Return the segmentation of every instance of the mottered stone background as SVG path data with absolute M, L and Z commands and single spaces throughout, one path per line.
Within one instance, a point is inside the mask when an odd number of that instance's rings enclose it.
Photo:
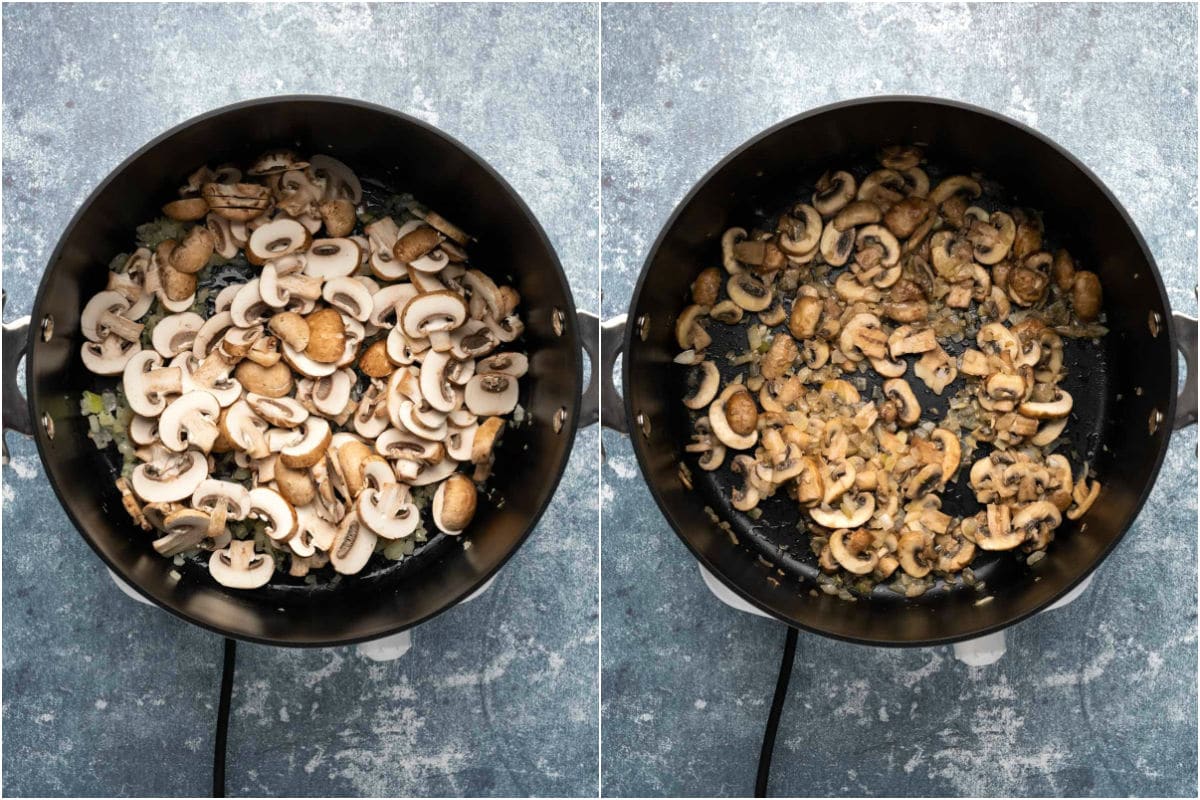
M 92 187 L 139 145 L 190 116 L 238 100 L 284 92 L 349 95 L 396 108 L 438 125 L 486 158 L 522 195 L 546 228 L 568 272 L 579 308 L 596 310 L 597 7 L 368 6 L 4 6 L 4 270 L 8 318 L 28 314 L 42 270 L 65 224 Z M 567 474 L 538 528 L 483 596 L 416 629 L 414 649 L 396 663 L 373 664 L 349 649 L 300 651 L 240 646 L 228 748 L 229 793 L 257 795 L 595 795 L 597 770 L 596 429 L 580 432 Z M 12 464 L 3 469 L 3 664 L 4 788 L 7 795 L 197 795 L 209 791 L 222 639 L 123 596 L 64 515 L 45 481 L 32 443 L 11 434 Z
M 610 6 L 602 8 L 603 308 L 607 316 L 624 313 L 647 250 L 676 204 L 706 171 L 736 145 L 781 119 L 822 104 L 872 93 L 938 94 L 989 107 L 1042 130 L 1088 164 L 1120 198 L 1148 240 L 1177 311 L 1196 314 L 1196 7 L 948 5 Z M 871 650 L 802 633 L 772 770 L 771 792 L 778 795 L 1196 795 L 1196 431 L 1195 427 L 1175 434 L 1158 484 L 1132 530 L 1079 601 L 1010 629 L 1008 654 L 995 666 L 973 669 L 953 660 L 949 649 Z M 666 525 L 645 487 L 627 439 L 605 430 L 602 475 L 603 541 L 603 781 L 610 795 L 746 795 L 752 791 L 757 758 L 784 638 L 782 625 L 728 609 L 705 590 L 690 554 Z

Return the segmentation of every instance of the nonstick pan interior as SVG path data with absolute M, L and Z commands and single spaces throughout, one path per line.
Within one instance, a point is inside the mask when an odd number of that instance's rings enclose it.
M 301 97 L 253 101 L 213 112 L 165 134 L 125 162 L 100 186 L 71 223 L 49 263 L 35 303 L 27 371 L 28 395 L 35 422 L 45 413 L 54 431 L 38 425 L 35 435 L 49 477 L 65 509 L 98 554 L 129 583 L 168 610 L 227 635 L 285 645 L 342 644 L 385 635 L 424 621 L 471 593 L 498 569 L 529 533 L 551 497 L 565 466 L 575 428 L 581 376 L 573 303 L 557 257 L 531 213 L 501 178 L 464 147 L 424 124 L 382 108 L 340 99 Z M 437 535 L 412 558 L 392 563 L 376 555 L 364 573 L 333 583 L 324 578 L 315 586 L 281 577 L 259 590 L 235 593 L 214 583 L 201 563 L 178 567 L 149 548 L 149 536 L 132 525 L 109 478 L 115 474 L 113 457 L 92 447 L 79 406 L 80 392 L 98 384 L 79 362 L 79 313 L 83 303 L 104 285 L 109 258 L 132 248 L 134 227 L 159 215 L 159 207 L 200 163 L 244 162 L 270 147 L 292 147 L 303 153 L 325 152 L 344 161 L 365 180 L 410 194 L 454 220 L 478 239 L 470 250 L 474 265 L 512 282 L 521 294 L 526 333 L 518 344 L 530 353 L 530 373 L 522 382 L 522 402 L 533 422 L 507 430 L 490 485 L 468 534 L 458 539 Z M 52 317 L 54 334 L 47 342 L 37 335 L 39 319 Z M 564 422 L 556 432 L 554 418 L 562 411 Z
M 626 406 L 635 450 L 657 502 L 677 533 L 706 567 L 744 599 L 794 625 L 838 638 L 883 645 L 913 645 L 971 638 L 1011 624 L 1048 605 L 1084 578 L 1118 541 L 1140 507 L 1161 463 L 1175 403 L 1176 358 L 1165 294 L 1144 242 L 1114 198 L 1086 168 L 1041 135 L 992 113 L 946 101 L 911 98 L 880 98 L 837 105 L 789 120 L 746 143 L 705 176 L 670 218 L 649 256 L 631 305 L 624 357 Z M 862 177 L 883 145 L 924 143 L 933 172 L 981 172 L 993 185 L 984 202 L 1031 207 L 1043 211 L 1050 246 L 1066 246 L 1081 263 L 1102 276 L 1110 334 L 1099 342 L 1067 341 L 1068 388 L 1076 402 L 1068 428 L 1075 464 L 1088 459 L 1105 487 L 1092 511 L 1080 523 L 1064 522 L 1046 557 L 1033 568 L 1014 555 L 978 559 L 974 568 L 985 590 L 943 587 L 911 600 L 880 587 L 869 597 L 846 602 L 817 591 L 814 560 L 796 529 L 799 514 L 782 495 L 761 505 L 763 515 L 756 521 L 729 508 L 733 477 L 726 469 L 704 474 L 688 456 L 692 490 L 680 478 L 681 456 L 691 434 L 691 416 L 680 401 L 686 390 L 686 370 L 675 364 L 674 320 L 687 301 L 690 282 L 701 269 L 720 264 L 719 237 L 726 228 L 768 218 L 811 191 L 812 184 L 826 169 L 853 168 Z M 745 350 L 745 334 L 712 325 L 713 353 Z M 975 507 L 963 478 L 943 506 L 950 514 Z M 943 408 L 919 381 L 910 381 L 925 408 Z M 730 525 L 738 543 L 710 517 L 709 508 Z
M 741 486 L 742 479 L 731 471 L 729 456 L 718 470 L 707 472 L 698 467 L 698 457 L 687 457 L 694 490 L 731 528 L 734 535 L 782 571 L 785 577 L 811 586 L 820 571 L 808 545 L 807 523 L 797 504 L 782 491 L 759 503 L 755 517 L 734 509 L 730 500 L 733 489 Z M 1084 463 L 1097 464 L 1097 454 L 1103 452 L 1109 355 L 1099 340 L 1064 338 L 1064 360 L 1068 373 L 1062 385 L 1076 401 L 1065 434 L 1070 444 L 1060 449 L 1077 469 Z M 1011 571 L 1026 568 L 1021 553 L 980 553 L 971 566 L 977 582 L 939 581 L 914 602 L 935 603 L 944 592 L 969 592 L 975 601 L 985 596 L 990 583 L 1011 580 Z M 743 352 L 747 348 L 746 328 L 758 322 L 757 315 L 748 315 L 737 325 L 712 323 L 706 328 L 714 342 L 709 348 L 725 382 L 746 370 L 730 363 L 722 354 Z M 985 444 L 965 461 L 958 477 L 942 494 L 942 511 L 956 517 L 972 516 L 983 508 L 973 497 L 966 474 L 972 460 L 985 456 L 992 448 Z M 917 357 L 907 356 L 910 368 L 906 376 L 922 407 L 922 420 L 939 421 L 948 410 L 948 399 L 966 382 L 962 375 L 938 397 L 910 370 Z M 1037 199 L 1017 197 L 984 176 L 984 196 L 973 203 L 990 211 L 1033 206 Z M 771 215 L 760 210 L 740 223 L 742 227 L 772 229 L 780 211 L 812 196 L 817 175 L 797 185 L 793 201 Z M 934 185 L 943 177 L 971 170 L 971 165 L 938 163 L 937 153 L 930 152 L 925 167 Z M 873 152 L 849 157 L 841 166 L 860 180 L 880 166 Z M 679 398 L 689 390 L 688 375 L 695 368 L 674 364 L 671 385 Z M 871 593 L 871 603 L 901 603 L 906 599 L 884 583 L 877 585 Z M 867 379 L 862 396 L 867 398 L 884 379 L 872 370 L 854 376 Z M 1048 228 L 1044 246 L 1051 251 L 1063 245 L 1074 252 L 1074 243 L 1056 237 L 1053 228 Z M 954 357 L 975 343 L 969 339 L 959 343 L 943 341 L 944 349 Z M 786 322 L 774 327 L 775 331 L 787 332 Z M 704 412 L 689 412 L 692 422 Z M 719 247 L 712 260 L 719 259 Z

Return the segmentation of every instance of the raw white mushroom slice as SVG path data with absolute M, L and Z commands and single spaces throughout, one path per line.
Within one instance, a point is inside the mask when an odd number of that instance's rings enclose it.
M 183 453 L 173 454 L 164 450 L 165 454 L 140 465 L 134 469 L 130 479 L 130 485 L 137 496 L 147 503 L 177 502 L 191 496 L 207 476 L 207 460 L 200 452 L 192 450 Z
M 356 574 L 365 567 L 374 551 L 378 536 L 360 521 L 357 514 L 347 514 L 342 520 L 330 549 L 330 562 L 339 574 Z
M 203 390 L 195 390 L 182 395 L 169 404 L 159 417 L 158 426 L 159 436 L 166 447 L 179 453 L 193 446 L 206 454 L 211 450 L 219 432 L 216 421 L 220 411 L 220 406 L 215 395 Z
M 272 259 L 277 259 L 297 251 L 305 250 L 311 240 L 311 233 L 297 220 L 282 217 L 258 227 L 251 234 L 246 246 L 247 260 L 256 265 L 261 265 Z
M 501 373 L 477 373 L 466 385 L 464 395 L 466 407 L 476 416 L 500 416 L 510 413 L 515 409 L 519 396 L 518 378 Z
M 227 587 L 238 589 L 252 589 L 261 587 L 269 581 L 275 570 L 275 564 L 271 555 L 256 553 L 253 540 L 236 540 L 230 542 L 226 548 L 214 552 L 209 561 L 209 570 L 214 580 Z

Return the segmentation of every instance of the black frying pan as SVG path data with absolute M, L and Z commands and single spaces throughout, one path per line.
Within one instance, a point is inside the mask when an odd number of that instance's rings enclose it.
M 640 467 L 664 516 L 701 563 L 739 596 L 792 626 L 841 639 L 874 645 L 921 646 L 979 637 L 1013 624 L 1050 605 L 1083 580 L 1115 546 L 1136 517 L 1158 473 L 1172 428 L 1196 422 L 1196 321 L 1171 314 L 1162 281 L 1144 241 L 1117 200 L 1085 166 L 1037 132 L 994 113 L 955 102 L 927 98 L 883 97 L 835 104 L 790 119 L 749 140 L 713 168 L 681 202 L 650 251 L 633 294 L 624 331 L 605 326 L 604 361 L 609 375 L 618 351 L 624 351 L 624 408 L 610 385 L 604 388 L 605 423 L 629 430 Z M 1070 340 L 1065 353 L 1071 376 L 1064 386 L 1076 399 L 1069 427 L 1072 448 L 1089 461 L 1104 487 L 1092 510 L 1079 522 L 1065 520 L 1045 559 L 1033 566 L 1013 554 L 986 554 L 972 566 L 985 588 L 941 586 L 911 600 L 878 586 L 868 599 L 849 603 L 816 590 L 817 562 L 795 527 L 800 513 L 782 493 L 762 505 L 758 521 L 730 507 L 730 489 L 741 482 L 726 467 L 706 474 L 684 450 L 693 426 L 683 403 L 687 368 L 676 365 L 675 318 L 688 301 L 690 283 L 703 267 L 720 264 L 719 236 L 731 225 L 749 227 L 810 193 L 815 180 L 828 168 L 854 168 L 860 178 L 877 164 L 875 155 L 886 144 L 925 144 L 930 163 L 955 172 L 978 170 L 998 185 L 1000 200 L 1044 210 L 1050 246 L 1064 246 L 1103 280 L 1110 333 L 1097 344 Z M 710 325 L 714 353 L 744 349 L 745 331 L 726 331 Z M 975 502 L 963 488 L 943 506 L 947 513 L 961 513 Z M 1177 350 L 1188 357 L 1188 384 L 1177 401 Z M 706 515 L 707 506 L 732 525 L 738 545 Z M 680 478 L 681 460 L 691 466 L 691 490 Z M 939 408 L 938 397 L 919 394 L 923 408 Z M 726 344 L 719 336 L 740 336 L 739 344 Z
M 546 235 L 522 200 L 494 170 L 460 143 L 423 122 L 378 106 L 338 98 L 299 96 L 255 100 L 222 108 L 183 123 L 139 149 L 98 186 L 69 224 L 47 265 L 33 308 L 32 325 L 4 327 L 4 425 L 33 435 L 50 482 L 71 520 L 98 555 L 117 575 L 152 601 L 184 619 L 228 636 L 289 647 L 343 645 L 392 634 L 425 621 L 472 593 L 503 565 L 529 534 L 549 502 L 563 473 L 580 417 L 594 421 L 595 410 L 581 404 L 581 345 L 580 324 L 595 328 L 591 320 L 578 321 L 566 278 Z M 498 451 L 489 500 L 483 500 L 465 541 L 438 535 L 407 561 L 390 562 L 377 555 L 358 576 L 312 586 L 277 575 L 271 584 L 252 592 L 230 592 L 210 579 L 202 563 L 185 564 L 177 581 L 171 560 L 159 557 L 126 515 L 111 479 L 118 469 L 113 457 L 92 447 L 79 406 L 80 392 L 97 384 L 80 362 L 79 314 L 85 301 L 103 287 L 110 258 L 131 248 L 134 226 L 153 218 L 189 173 L 202 163 L 245 162 L 270 147 L 292 147 L 303 153 L 325 152 L 347 163 L 362 179 L 407 192 L 444 213 L 478 239 L 471 249 L 472 262 L 511 281 L 521 294 L 525 335 L 516 343 L 530 354 L 530 372 L 522 381 L 522 404 L 532 415 L 534 424 L 511 428 Z M 26 353 L 26 406 L 16 384 L 16 365 Z

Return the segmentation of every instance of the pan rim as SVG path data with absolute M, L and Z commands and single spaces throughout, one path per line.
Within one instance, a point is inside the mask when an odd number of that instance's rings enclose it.
M 644 442 L 631 433 L 630 438 L 642 477 L 666 522 L 700 564 L 738 597 L 778 621 L 800 630 L 857 645 L 901 648 L 946 645 L 975 639 L 1005 630 L 1051 607 L 1091 576 L 1119 544 L 1136 521 L 1156 483 L 1170 443 L 1178 394 L 1178 357 L 1170 358 L 1170 390 L 1164 413 L 1166 428 L 1151 468 L 1145 474 L 1139 495 L 1120 531 L 1090 564 L 1045 600 L 1001 622 L 959 633 L 908 640 L 851 636 L 792 619 L 747 590 L 702 553 L 676 523 L 658 487 L 648 479 L 652 469 Z M 679 217 L 708 183 L 737 158 L 764 140 L 796 124 L 848 108 L 899 103 L 914 103 L 963 111 L 993 119 L 1041 142 L 1085 176 L 1116 211 L 1133 236 L 1146 261 L 1164 313 L 1166 340 L 1172 354 L 1178 354 L 1178 344 L 1171 318 L 1171 308 L 1160 271 L 1144 237 L 1121 202 L 1089 167 L 1046 135 L 1025 124 L 990 109 L 952 99 L 921 95 L 896 94 L 854 98 L 818 106 L 775 123 L 737 145 L 704 173 L 678 203 L 661 228 L 646 256 L 628 306 L 625 319 L 635 319 L 644 286 L 659 252 Z M 630 354 L 637 345 L 637 325 L 627 324 L 623 341 L 622 386 L 633 386 Z M 626 419 L 635 419 L 631 392 L 626 388 L 622 401 Z
M 110 171 L 83 200 L 63 230 L 46 263 L 32 306 L 31 319 L 39 319 L 51 273 L 80 220 L 111 182 L 151 150 L 192 127 L 233 112 L 249 109 L 300 103 L 353 108 L 388 116 L 440 139 L 468 157 L 503 190 L 532 227 L 538 243 L 550 257 L 553 273 L 564 289 L 565 302 L 562 339 L 575 344 L 570 351 L 575 354 L 574 385 L 566 424 L 558 435 L 567 436 L 563 457 L 555 474 L 549 480 L 544 498 L 529 518 L 524 532 L 490 570 L 445 604 L 407 624 L 385 626 L 379 630 L 355 636 L 287 639 L 234 632 L 185 612 L 151 594 L 104 554 L 67 502 L 66 495 L 49 469 L 47 431 L 36 421 L 40 418 L 34 389 L 35 355 L 40 338 L 38 327 L 31 324 L 27 335 L 25 401 L 34 424 L 33 437 L 46 479 L 72 525 L 105 566 L 142 597 L 176 617 L 213 633 L 247 642 L 289 648 L 315 648 L 353 645 L 391 636 L 421 625 L 460 604 L 494 578 L 529 538 L 556 495 L 574 447 L 582 397 L 583 366 L 575 300 L 558 254 L 538 219 L 521 196 L 491 164 L 450 134 L 409 114 L 374 103 L 341 96 L 312 94 L 290 94 L 258 97 L 214 108 L 186 119 L 147 141 Z

